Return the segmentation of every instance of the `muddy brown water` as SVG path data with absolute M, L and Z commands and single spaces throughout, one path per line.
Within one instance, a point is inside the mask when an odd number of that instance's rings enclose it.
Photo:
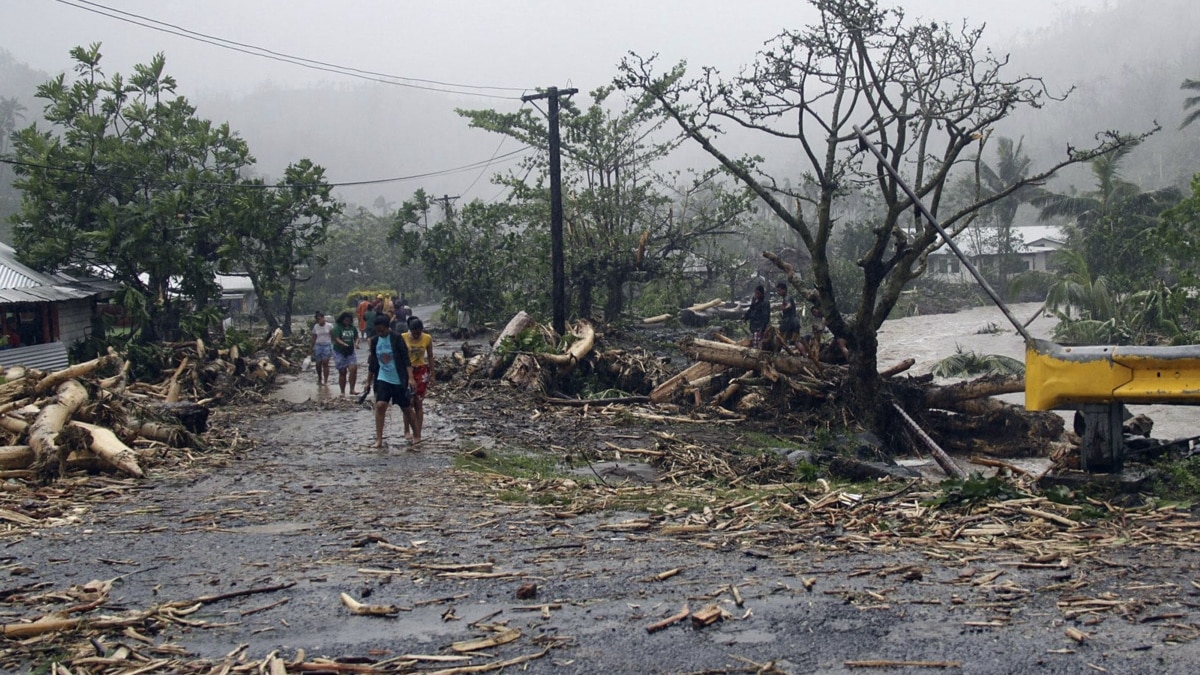
M 149 479 L 77 514 L 77 521 L 5 541 L 4 556 L 33 572 L 9 583 L 47 582 L 52 589 L 119 576 L 106 612 L 290 582 L 292 588 L 213 603 L 187 618 L 209 627 L 177 625 L 153 637 L 157 644 L 180 644 L 196 657 L 216 660 L 245 643 L 249 659 L 270 654 L 388 659 L 407 654 L 448 654 L 451 642 L 485 636 L 472 621 L 502 622 L 521 631 L 521 638 L 468 662 L 482 664 L 556 648 L 518 668 L 530 673 L 642 673 L 749 672 L 769 662 L 785 673 L 841 673 L 852 660 L 953 661 L 965 673 L 1194 673 L 1200 660 L 1200 643 L 1186 627 L 1199 625 L 1200 554 L 1151 542 L 1080 559 L 1069 569 L 1023 569 L 1002 542 L 948 560 L 914 547 L 877 548 L 845 546 L 836 520 L 813 532 L 794 553 L 748 547 L 737 533 L 676 537 L 611 529 L 643 513 L 605 512 L 563 519 L 540 507 L 494 500 L 478 474 L 452 469 L 453 455 L 500 439 L 554 452 L 564 430 L 547 430 L 543 417 L 462 389 L 451 397 L 435 388 L 427 404 L 427 442 L 415 453 L 404 446 L 397 410 L 389 413 L 387 450 L 375 451 L 370 410 L 319 391 L 310 373 L 284 386 L 268 413 L 238 418 L 239 431 L 257 440 L 253 450 L 192 476 Z M 1104 594 L 1150 607 L 1168 619 L 1145 621 L 1105 613 L 1084 628 L 1092 637 L 1080 645 L 1064 635 L 1070 625 L 1055 603 L 1074 595 Z M 1030 592 L 1015 603 L 1000 591 L 960 583 L 970 569 L 1003 571 L 1004 579 L 1029 592 L 1078 581 L 1075 591 Z M 729 611 L 725 620 L 701 629 L 684 622 L 652 634 L 645 627 L 687 605 L 694 609 L 713 603 Z M 896 357 L 912 356 L 927 344 L 955 339 L 915 326 L 885 332 Z M 649 427 L 628 425 L 579 436 L 587 444 L 616 438 L 625 447 L 650 445 Z M 342 592 L 364 601 L 405 608 L 396 618 L 350 616 L 338 599 Z M 428 565 L 485 563 L 512 577 L 467 579 L 444 576 Z M 907 563 L 925 570 L 919 579 L 903 581 L 878 571 Z M 515 588 L 531 581 L 539 586 L 535 600 L 517 600 Z M 27 616 L 20 606 L 1 606 L 7 622 Z M 996 346 L 1004 336 L 955 336 Z M 965 326 L 989 319 L 968 315 L 956 318 Z M 745 602 L 735 605 L 728 586 L 736 586 Z M 1005 620 L 994 626 L 998 606 L 1007 606 Z M 929 672 L 913 667 L 873 672 Z M 804 590 L 804 579 L 816 579 L 811 593 Z M 861 602 L 871 592 L 887 600 Z M 464 664 L 422 664 L 424 669 Z

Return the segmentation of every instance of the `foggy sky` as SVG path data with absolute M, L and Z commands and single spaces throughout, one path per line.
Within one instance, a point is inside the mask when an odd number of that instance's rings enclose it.
M 586 91 L 610 80 L 621 57 L 628 51 L 659 53 L 667 64 L 685 58 L 691 66 L 712 65 L 727 73 L 752 59 L 756 50 L 785 26 L 795 28 L 812 21 L 816 12 L 803 0 L 451 0 L 344 0 L 100 0 L 99 4 L 205 34 L 310 59 L 401 76 L 468 85 L 525 88 L 572 85 Z M 31 66 L 53 74 L 67 69 L 69 48 L 101 41 L 108 72 L 125 72 L 160 51 L 166 53 L 169 69 L 187 95 L 206 89 L 237 92 L 268 82 L 287 87 L 354 80 L 251 56 L 117 20 L 53 0 L 0 0 L 0 46 Z M 1102 7 L 1108 0 L 905 0 L 901 3 L 910 16 L 988 24 L 988 35 L 1001 43 L 1050 23 L 1066 10 Z
M 70 68 L 69 49 L 101 41 L 104 72 L 125 74 L 160 51 L 167 56 L 167 72 L 179 82 L 179 92 L 199 105 L 199 117 L 229 122 L 248 142 L 266 176 L 278 176 L 287 162 L 306 155 L 327 167 L 333 182 L 424 174 L 483 160 L 497 151 L 497 137 L 470 129 L 452 112 L 455 107 L 513 109 L 513 100 L 537 87 L 574 86 L 584 93 L 610 82 L 625 53 L 658 54 L 664 66 L 686 59 L 691 69 L 712 65 L 727 75 L 753 60 L 757 51 L 784 28 L 797 29 L 816 20 L 816 12 L 802 0 L 421 0 L 102 0 L 93 6 L 78 0 L 0 0 L 0 45 L 17 60 L 52 75 Z M 1104 8 L 1111 0 L 904 0 L 908 16 L 988 25 L 985 40 L 1004 52 L 1024 34 L 1035 32 L 1077 11 Z M 80 7 L 116 9 L 191 31 L 285 54 L 346 67 L 444 83 L 413 83 L 458 93 L 420 92 L 419 99 L 403 98 L 411 89 L 376 84 L 387 92 L 366 108 L 361 98 L 337 97 L 338 88 L 362 88 L 364 80 L 265 59 L 97 14 Z M 398 202 L 417 188 L 489 200 L 498 191 L 476 170 L 450 176 L 342 191 L 343 198 L 368 206 L 377 194 Z M 284 91 L 319 90 L 325 94 L 285 96 Z M 266 91 L 252 103 L 239 104 L 240 98 Z M 264 98 L 294 103 L 262 107 Z

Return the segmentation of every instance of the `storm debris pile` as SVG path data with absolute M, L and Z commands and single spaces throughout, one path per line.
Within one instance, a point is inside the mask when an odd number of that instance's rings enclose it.
M 72 470 L 113 471 L 137 478 L 143 475 L 142 463 L 163 448 L 204 450 L 210 407 L 249 391 L 266 389 L 281 368 L 292 368 L 281 332 L 275 332 L 252 357 L 243 356 L 236 345 L 227 349 L 210 348 L 201 340 L 145 348 L 135 359 L 132 353 L 124 357 L 111 350 L 107 355 L 51 373 L 20 366 L 4 369 L 0 395 L 0 470 L 6 478 L 23 478 L 48 483 Z M 150 349 L 156 356 L 145 356 Z

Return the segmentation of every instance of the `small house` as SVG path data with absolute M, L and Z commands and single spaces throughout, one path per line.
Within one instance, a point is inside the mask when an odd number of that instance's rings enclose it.
M 1061 229 L 1051 226 L 1018 226 L 1011 229 L 1016 242 L 1013 255 L 1017 262 L 1018 271 L 1049 271 L 1054 253 L 1064 247 L 1065 239 Z M 952 282 L 975 284 L 974 280 L 947 245 L 942 247 L 928 255 L 927 275 L 931 278 Z M 998 257 L 994 249 L 986 250 L 967 232 L 955 238 L 956 245 L 979 270 L 995 269 Z
M 76 341 L 90 337 L 99 301 L 108 299 L 118 287 L 114 282 L 97 279 L 84 279 L 62 274 L 48 275 L 34 270 L 17 261 L 14 248 L 0 242 L 0 336 L 0 365 L 7 367 L 18 365 L 46 370 L 58 370 L 68 366 L 68 350 Z

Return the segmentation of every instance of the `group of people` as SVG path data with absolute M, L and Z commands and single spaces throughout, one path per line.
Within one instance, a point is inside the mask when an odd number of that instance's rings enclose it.
M 381 315 L 387 315 L 393 323 L 398 322 L 403 325 L 413 314 L 404 296 L 377 294 L 373 300 L 367 296 L 362 296 L 355 311 L 358 322 L 359 338 L 367 339 L 377 317 Z
M 795 300 L 789 296 L 787 282 L 779 281 L 776 285 L 780 316 L 777 348 L 786 351 L 794 350 L 803 356 L 812 358 L 815 362 L 828 361 L 840 357 L 849 362 L 850 355 L 845 340 L 837 337 L 828 344 L 834 350 L 823 352 L 822 339 L 827 330 L 821 308 L 814 302 L 811 307 L 811 336 L 805 339 L 801 339 L 801 325 Z M 771 306 L 767 300 L 764 286 L 760 284 L 754 290 L 751 303 L 743 318 L 748 322 L 750 334 L 750 346 L 761 349 L 770 323 L 771 315 Z
M 329 325 L 323 312 L 316 312 L 312 333 L 312 347 L 319 387 L 329 386 L 331 360 L 338 373 L 340 393 L 344 396 L 348 382 L 350 396 L 357 396 L 357 350 L 360 340 L 368 339 L 368 372 L 360 404 L 369 392 L 374 392 L 375 448 L 382 448 L 387 409 L 394 404 L 402 409 L 405 437 L 414 446 L 421 442 L 424 419 L 423 402 L 431 385 L 435 382 L 433 345 L 431 336 L 425 332 L 422 320 L 412 314 L 398 297 L 385 307 L 381 303 L 378 312 L 371 307 L 359 314 L 359 327 L 354 326 L 355 315 L 348 310 L 339 314 L 335 324 Z M 366 333 L 364 321 L 369 313 L 371 333 Z

